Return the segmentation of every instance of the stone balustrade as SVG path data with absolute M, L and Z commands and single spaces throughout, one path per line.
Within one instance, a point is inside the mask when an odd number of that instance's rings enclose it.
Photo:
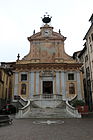
M 24 98 L 20 97 L 20 101 L 22 101 L 19 103 L 22 103 L 22 106 L 24 102 L 24 106 L 21 108 L 19 108 L 19 110 L 15 117 L 18 118 L 23 118 L 30 110 L 30 100 L 25 100 Z
M 69 103 L 69 101 L 66 101 L 66 109 L 72 116 L 73 114 L 73 117 L 77 118 L 81 118 L 81 115 L 76 108 L 71 106 Z

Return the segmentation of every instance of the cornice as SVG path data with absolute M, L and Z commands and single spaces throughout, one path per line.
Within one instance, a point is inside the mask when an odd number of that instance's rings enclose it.
M 16 64 L 14 67 L 15 71 L 25 71 L 23 70 L 28 71 L 35 70 L 33 71 L 42 70 L 80 70 L 80 69 L 82 65 L 83 64 L 77 63 L 59 63 L 61 64 L 55 63 L 33 63 L 29 64 Z

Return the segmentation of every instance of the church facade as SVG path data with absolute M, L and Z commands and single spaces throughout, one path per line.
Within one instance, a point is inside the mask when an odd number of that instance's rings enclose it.
M 14 66 L 14 82 L 13 95 L 14 97 L 19 96 L 21 96 L 26 99 L 31 99 L 39 101 L 41 98 L 42 100 L 49 99 L 53 99 L 58 100 L 56 99 L 64 100 L 64 101 L 73 99 L 76 95 L 78 99 L 83 99 L 83 86 L 82 81 L 81 64 L 75 61 L 72 57 L 67 54 L 66 53 L 64 47 L 64 43 L 66 39 L 67 38 L 63 36 L 60 31 L 58 33 L 53 31 L 53 27 L 51 27 L 47 21 L 47 20 L 51 20 L 47 16 L 43 18 L 44 25 L 40 28 L 40 32 L 35 33 L 35 31 L 32 36 L 28 37 L 28 41 L 30 42 L 30 50 L 28 54 L 21 60 L 17 60 Z

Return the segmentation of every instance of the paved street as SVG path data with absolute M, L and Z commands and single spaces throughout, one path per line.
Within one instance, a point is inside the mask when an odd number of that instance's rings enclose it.
M 42 120 L 42 122 L 40 125 L 41 120 L 25 119 L 14 119 L 13 122 L 13 124 L 11 125 L 0 126 L 0 140 L 93 140 L 93 119 L 63 119 L 59 121 L 56 122 L 59 124 L 54 124 L 55 120 L 51 120 L 52 123 L 50 125 L 50 121 Z M 46 123 L 47 121 L 48 123 L 48 124 Z

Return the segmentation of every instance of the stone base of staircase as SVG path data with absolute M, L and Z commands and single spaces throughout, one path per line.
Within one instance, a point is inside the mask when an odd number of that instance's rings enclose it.
M 26 113 L 23 115 L 21 115 L 21 118 L 33 118 L 33 119 L 37 118 L 40 119 L 40 118 L 44 119 L 42 118 L 47 119 L 54 119 L 52 118 L 56 119 L 61 118 L 59 119 L 64 118 L 77 118 L 77 116 L 75 117 L 76 116 L 66 110 L 66 102 L 64 101 L 60 101 L 60 103 L 55 107 L 50 105 L 52 104 L 49 104 L 49 107 L 47 102 L 47 107 L 43 107 L 45 108 L 41 107 L 41 108 L 36 104 L 34 104 L 36 103 L 31 101 L 30 104 L 30 110 Z M 22 113 L 21 111 L 19 114 Z M 20 118 L 20 115 L 19 116 Z
M 87 112 L 85 113 L 81 113 L 82 118 L 93 118 L 93 112 Z
M 73 116 L 66 111 L 66 109 L 56 108 L 43 108 L 45 109 L 37 108 L 32 108 L 30 112 L 23 117 L 26 118 L 44 118 L 49 119 L 49 118 L 51 119 L 56 118 L 54 119 L 61 118 L 75 118 Z

